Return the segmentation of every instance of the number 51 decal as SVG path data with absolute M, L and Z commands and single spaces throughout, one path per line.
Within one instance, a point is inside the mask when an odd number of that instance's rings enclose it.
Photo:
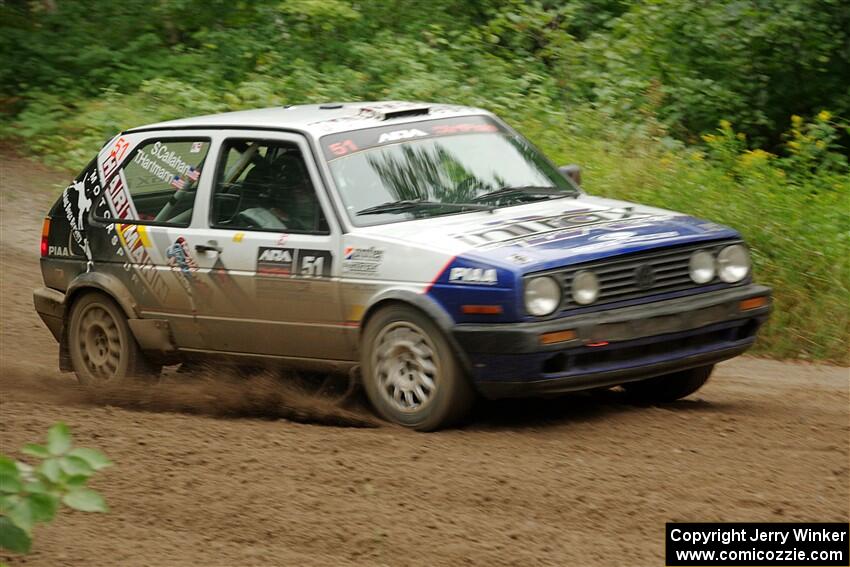
M 332 257 L 331 252 L 322 250 L 298 249 L 298 265 L 299 267 L 298 274 L 303 277 L 331 277 Z

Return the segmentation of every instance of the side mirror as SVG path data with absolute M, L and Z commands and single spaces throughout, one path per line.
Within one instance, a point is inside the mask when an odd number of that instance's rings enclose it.
M 579 166 L 574 164 L 565 165 L 558 168 L 559 172 L 566 177 L 572 180 L 577 186 L 581 186 L 581 170 Z

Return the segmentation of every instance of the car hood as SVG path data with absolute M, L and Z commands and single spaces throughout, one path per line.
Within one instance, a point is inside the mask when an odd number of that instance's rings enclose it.
M 498 209 L 491 212 L 474 212 L 356 229 L 356 234 L 388 242 L 405 243 L 414 247 L 440 251 L 472 261 L 496 265 L 515 271 L 527 272 L 590 261 L 610 256 L 681 244 L 739 237 L 738 233 L 724 226 L 671 211 L 615 200 L 583 195 L 574 199 L 557 199 Z

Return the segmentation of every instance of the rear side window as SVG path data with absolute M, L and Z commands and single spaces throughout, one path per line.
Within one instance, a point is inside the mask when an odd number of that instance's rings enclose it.
M 123 164 L 118 174 L 121 178 L 123 190 L 110 191 L 108 187 L 105 193 L 110 203 L 113 215 L 128 223 L 152 224 L 184 227 L 189 225 L 195 202 L 198 184 L 210 146 L 210 139 L 160 139 L 143 142 Z

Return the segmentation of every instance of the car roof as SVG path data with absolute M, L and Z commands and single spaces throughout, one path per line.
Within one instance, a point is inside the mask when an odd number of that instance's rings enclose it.
M 129 129 L 125 133 L 166 129 L 186 129 L 246 128 L 296 130 L 318 137 L 327 134 L 393 124 L 402 124 L 436 118 L 476 115 L 491 115 L 487 111 L 478 108 L 455 105 L 422 102 L 400 101 L 377 101 L 373 102 L 338 102 L 303 105 L 292 105 L 209 115 L 166 121 Z

